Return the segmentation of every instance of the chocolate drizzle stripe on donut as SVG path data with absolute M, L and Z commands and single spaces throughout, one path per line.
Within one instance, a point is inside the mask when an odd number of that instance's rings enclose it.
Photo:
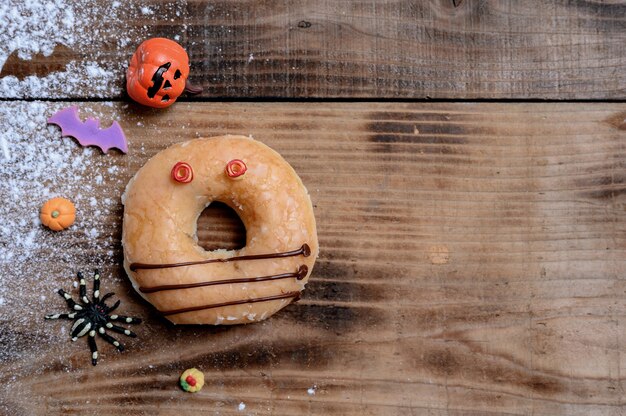
M 135 271 L 139 269 L 157 269 L 181 267 L 213 263 L 252 260 L 291 257 L 293 256 L 302 255 L 307 258 L 311 253 L 310 247 L 306 243 L 296 250 L 278 253 L 277 253 L 239 256 L 219 259 L 211 259 L 198 261 L 164 264 L 131 263 L 129 267 L 131 271 Z
M 171 310 L 163 311 L 159 311 L 165 316 L 208 309 L 210 309 L 241 304 L 263 302 L 282 299 L 290 298 L 294 298 L 298 299 L 301 295 L 300 291 L 291 291 L 283 294 L 249 299 L 238 300 L 220 303 L 196 306 L 192 307 Z
M 275 275 L 247 278 L 238 278 L 194 283 L 184 284 L 164 285 L 149 287 L 139 287 L 139 291 L 146 293 L 152 293 L 161 291 L 185 289 L 216 285 L 230 284 L 237 283 L 258 282 L 272 280 L 276 280 L 288 278 L 295 278 L 298 280 L 302 280 L 308 272 L 308 267 L 305 265 L 301 265 L 296 272 L 279 274 Z

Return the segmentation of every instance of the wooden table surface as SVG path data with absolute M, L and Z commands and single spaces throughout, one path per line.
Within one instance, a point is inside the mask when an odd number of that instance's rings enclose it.
M 93 62 L 107 71 L 109 87 L 94 90 L 89 70 L 70 88 L 54 84 L 44 89 L 2 90 L 0 124 L 24 143 L 41 139 L 42 151 L 63 141 L 61 156 L 87 164 L 60 182 L 33 177 L 46 192 L 21 192 L 8 176 L 3 179 L 3 218 L 35 215 L 46 194 L 62 193 L 79 204 L 79 223 L 63 233 L 46 232 L 39 224 L 28 225 L 42 242 L 36 247 L 0 232 L 0 415 L 96 414 L 353 415 L 625 415 L 626 406 L 626 1 L 429 1 L 191 0 L 177 3 L 149 0 L 129 2 L 131 11 L 97 19 L 94 41 L 76 49 L 60 44 L 51 56 L 35 55 L 28 60 L 12 52 L 1 69 L 0 80 L 49 78 L 73 63 Z M 234 327 L 172 326 L 134 292 L 121 266 L 121 195 L 128 180 L 153 155 L 175 142 L 228 133 L 250 135 L 279 151 L 301 176 L 311 195 L 318 225 L 320 255 L 302 300 L 261 323 Z M 104 290 L 117 292 L 123 312 L 145 318 L 122 354 L 100 341 L 101 363 L 92 368 L 85 339 L 70 343 L 67 322 L 43 321 L 43 314 L 66 309 L 55 288 L 70 290 L 75 271 L 102 267 Z M 124 70 L 138 42 L 151 36 L 177 37 L 192 57 L 192 80 L 205 88 L 201 96 L 183 99 L 166 110 L 150 110 L 130 102 L 123 92 Z M 96 115 L 106 124 L 117 119 L 129 139 L 129 153 L 88 151 L 41 122 L 16 126 L 11 114 L 40 119 L 75 103 L 83 116 Z M 208 249 L 241 246 L 245 231 L 233 212 L 220 205 L 205 212 L 199 222 L 200 245 Z M 193 396 L 176 387 L 179 374 L 190 366 L 205 371 L 205 388 Z M 1 160 L 6 166 L 31 163 L 18 157 Z

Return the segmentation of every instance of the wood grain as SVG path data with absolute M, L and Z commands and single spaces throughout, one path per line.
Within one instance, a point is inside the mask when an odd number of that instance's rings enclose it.
M 312 194 L 322 251 L 303 299 L 264 323 L 229 328 L 173 327 L 162 320 L 132 291 L 119 265 L 110 264 L 104 270 L 106 290 L 115 290 L 122 299 L 125 312 L 147 318 L 122 355 L 103 345 L 101 365 L 90 367 L 85 345 L 70 344 L 63 335 L 35 337 L 40 322 L 0 320 L 1 337 L 16 353 L 0 365 L 0 406 L 6 414 L 120 414 L 172 415 L 191 412 L 266 415 L 309 414 L 376 415 L 622 415 L 625 409 L 626 265 L 626 105 L 618 104 L 321 104 L 178 104 L 163 113 L 94 103 L 81 107 L 106 114 L 119 111 L 130 142 L 129 155 L 108 155 L 103 162 L 123 167 L 113 179 L 100 167 L 108 185 L 97 190 L 101 195 L 118 200 L 126 182 L 148 158 L 170 144 L 196 137 L 228 133 L 249 134 L 278 150 L 294 167 Z M 225 210 L 208 214 L 201 224 L 203 245 L 229 245 L 241 237 L 241 229 Z M 193 365 L 204 370 L 208 385 L 196 395 L 182 393 L 175 384 L 180 371 Z M 67 234 L 84 268 L 94 266 L 94 253 L 82 252 L 84 233 Z M 64 267 L 50 260 L 28 266 L 38 269 L 57 285 L 65 281 L 54 271 Z M 107 227 L 120 238 L 122 206 L 107 220 Z M 38 292 L 23 304 L 39 303 L 46 310 L 61 306 L 62 299 L 39 300 Z M 1 272 L 17 275 L 17 270 L 4 268 Z
M 189 51 L 192 62 L 192 81 L 205 87 L 204 97 L 366 98 L 565 99 L 626 99 L 626 2 L 585 0 L 546 2 L 538 0 L 521 1 L 385 0 L 344 1 L 276 0 L 189 0 L 176 6 L 160 0 L 133 0 L 119 13 L 118 20 L 102 20 L 102 27 L 76 28 L 80 31 L 98 30 L 99 37 L 79 46 L 73 53 L 93 60 L 106 70 L 112 84 L 119 86 L 109 98 L 122 97 L 125 71 L 130 56 L 141 40 L 153 36 L 176 37 Z M 21 79 L 35 68 L 58 69 L 59 56 L 71 61 L 72 53 L 50 57 L 36 56 L 31 64 L 12 60 L 1 75 L 15 75 Z M 72 89 L 61 89 L 61 95 L 77 98 L 89 98 L 94 95 L 87 83 Z M 148 7 L 152 14 L 140 14 L 140 7 Z

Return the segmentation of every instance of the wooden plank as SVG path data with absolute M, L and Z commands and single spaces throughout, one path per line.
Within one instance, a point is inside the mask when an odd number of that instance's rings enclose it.
M 559 99 L 626 99 L 626 3 L 622 1 L 479 1 L 440 0 L 427 2 L 400 0 L 373 1 L 247 0 L 191 0 L 175 6 L 160 0 L 141 0 L 116 7 L 76 8 L 75 41 L 48 58 L 38 55 L 26 63 L 13 54 L 3 68 L 0 76 L 14 75 L 21 79 L 30 74 L 42 76 L 71 63 L 64 77 L 57 76 L 27 85 L 8 83 L 0 93 L 0 97 L 87 98 L 98 96 L 116 98 L 123 96 L 124 74 L 129 57 L 142 39 L 154 36 L 177 38 L 188 50 L 192 59 L 192 80 L 206 88 L 202 97 L 370 98 Z M 103 12 L 111 17 L 102 20 Z
M 88 167 L 44 187 L 53 193 L 63 190 L 80 204 L 78 226 L 58 235 L 37 230 L 35 257 L 1 264 L 0 307 L 0 412 L 7 414 L 119 414 L 120 408 L 135 414 L 166 415 L 194 411 L 264 415 L 310 414 L 547 415 L 621 415 L 625 409 L 626 248 L 625 209 L 626 111 L 625 104 L 264 104 L 204 103 L 178 104 L 167 111 L 146 111 L 120 103 L 80 104 L 83 114 L 96 114 L 104 120 L 119 119 L 131 142 L 129 155 L 89 153 L 70 142 L 64 150 Z M 318 222 L 321 253 L 303 299 L 264 323 L 229 328 L 174 327 L 165 323 L 133 292 L 119 265 L 122 208 L 119 199 L 126 182 L 148 158 L 173 142 L 226 133 L 249 134 L 278 150 L 297 170 L 311 193 Z M 123 301 L 121 311 L 146 318 L 135 339 L 125 339 L 127 349 L 122 355 L 101 344 L 101 363 L 92 369 L 85 341 L 68 342 L 68 323 L 42 321 L 43 313 L 63 310 L 64 302 L 53 289 L 71 286 L 74 271 L 103 265 L 103 291 L 115 291 Z M 224 208 L 201 220 L 203 245 L 235 245 L 242 231 Z M 175 386 L 179 372 L 192 365 L 205 371 L 207 386 L 196 395 L 185 394 Z M 61 140 L 57 130 L 23 125 L 22 144 L 37 136 L 45 151 Z M 4 103 L 36 121 L 65 103 Z M 28 218 L 36 211 L 44 192 L 36 189 L 4 215 Z M 0 246 L 22 249 L 21 234 Z M 20 160 L 20 146 L 12 146 L 14 160 Z M 36 223 L 19 230 L 26 236 Z

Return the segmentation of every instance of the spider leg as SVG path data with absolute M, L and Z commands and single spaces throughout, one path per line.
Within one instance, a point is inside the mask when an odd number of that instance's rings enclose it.
M 138 324 L 142 322 L 140 318 L 124 316 L 122 315 L 115 315 L 115 314 L 109 316 L 109 320 L 112 321 L 124 322 L 130 324 Z
M 72 341 L 76 341 L 80 337 L 84 336 L 92 330 L 92 322 L 87 319 L 79 314 L 79 318 L 75 320 L 75 321 L 71 329 L 71 333 L 70 334 Z
M 101 298 L 100 302 L 103 303 L 109 298 L 115 295 L 115 293 L 111 292 L 110 292 L 106 294 Z
M 126 335 L 130 337 L 136 337 L 137 335 L 133 332 L 129 330 L 119 326 L 117 326 L 111 323 L 107 322 L 106 325 L 107 328 L 115 332 Z
M 109 313 L 117 308 L 120 304 L 120 300 L 117 300 L 114 305 L 113 305 L 107 309 L 107 313 Z
M 120 304 L 120 300 L 116 301 L 116 303 L 112 306 L 110 307 L 106 305 L 105 301 L 109 298 L 115 295 L 113 294 L 115 293 L 108 293 L 104 295 L 100 301 L 100 303 L 104 305 L 106 308 L 107 313 L 117 308 Z
M 95 303 L 99 302 L 100 298 L 100 274 L 98 269 L 94 269 L 94 276 L 93 295 L 93 299 L 94 303 Z
M 98 351 L 95 339 L 96 331 L 92 329 L 89 333 L 88 342 L 90 349 L 91 353 L 92 363 L 93 366 L 97 365 L 98 355 Z
M 104 328 L 100 327 L 98 330 L 99 335 L 105 340 L 117 348 L 120 352 L 124 350 L 124 346 L 117 340 L 113 337 L 112 337 L 105 332 Z
M 83 275 L 80 271 L 77 273 L 77 277 L 79 281 L 79 297 L 81 301 L 85 304 L 89 304 L 90 302 L 86 294 L 86 283 Z
M 65 299 L 67 303 L 69 308 L 74 310 L 79 311 L 83 310 L 83 307 L 75 302 L 70 295 L 63 290 L 64 289 L 59 289 L 58 291 L 59 295 L 63 296 Z
M 51 314 L 45 315 L 45 319 L 74 319 L 74 318 L 76 315 L 76 313 L 72 313 L 68 314 L 67 313 L 63 313 L 61 314 Z

